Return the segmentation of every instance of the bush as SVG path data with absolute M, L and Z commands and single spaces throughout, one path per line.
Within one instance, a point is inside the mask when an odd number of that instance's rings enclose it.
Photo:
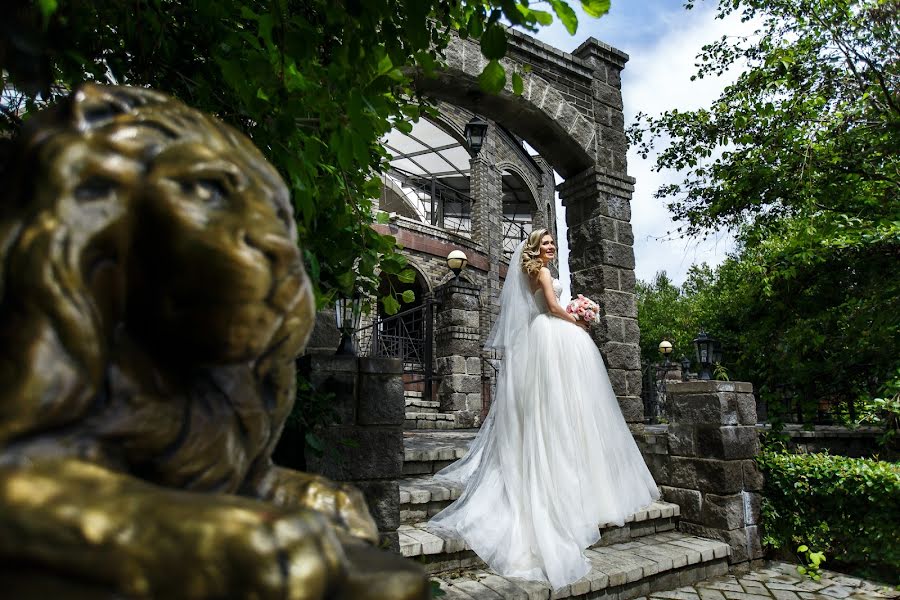
M 764 543 L 767 547 L 790 552 L 802 544 L 826 553 L 830 567 L 896 584 L 900 583 L 900 464 L 822 454 L 794 454 L 766 450 L 757 459 L 766 479 L 762 509 L 765 529 Z

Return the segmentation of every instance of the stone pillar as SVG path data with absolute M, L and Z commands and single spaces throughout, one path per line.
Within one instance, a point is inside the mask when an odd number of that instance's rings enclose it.
M 491 129 L 497 127 L 492 122 L 482 148 L 478 155 L 470 161 L 470 192 L 475 201 L 472 218 L 472 238 L 481 245 L 488 260 L 488 269 L 482 291 L 484 298 L 482 317 L 484 325 L 484 331 L 481 341 L 485 340 L 488 332 L 499 314 L 499 299 L 501 286 L 500 275 L 500 266 L 503 253 L 503 227 L 501 223 L 502 209 L 502 175 L 495 167 L 495 135 L 491 136 Z
M 324 439 L 325 451 L 321 457 L 306 456 L 307 469 L 335 480 L 351 482 L 363 492 L 385 543 L 399 553 L 397 529 L 399 525 L 399 480 L 402 476 L 403 456 L 403 426 L 405 414 L 405 404 L 402 380 L 402 362 L 398 359 L 381 359 L 344 356 L 313 355 L 300 358 L 301 370 L 319 392 L 334 394 L 333 406 L 337 413 L 337 423 L 318 433 Z
M 455 427 L 473 427 L 482 409 L 481 386 L 481 334 L 479 308 L 479 287 L 460 279 L 454 279 L 436 289 L 436 296 L 440 304 L 435 316 L 435 359 L 436 373 L 439 378 L 438 397 L 441 412 L 456 414 Z
M 668 429 L 668 463 L 662 473 L 657 473 L 665 500 L 679 504 L 681 511 L 680 529 L 687 533 L 726 542 L 731 546 L 730 564 L 738 568 L 746 568 L 749 562 L 761 559 L 763 555 L 759 528 L 759 513 L 763 478 L 754 459 L 759 450 L 755 403 L 751 384 L 742 382 L 692 381 L 669 383 L 667 389 L 670 418 Z
M 632 423 L 643 422 L 639 338 L 635 289 L 633 238 L 630 222 L 630 199 L 633 188 L 633 178 L 624 179 L 604 173 L 598 166 L 568 179 L 559 186 L 560 195 L 566 208 L 570 254 L 571 289 L 573 294 L 581 293 L 597 301 L 601 308 L 601 323 L 592 329 L 594 338 L 604 357 L 613 387 L 626 420 Z
M 596 142 L 595 165 L 566 179 L 558 188 L 567 217 L 572 292 L 589 296 L 601 305 L 602 323 L 595 331 L 595 339 L 606 361 L 610 377 L 624 416 L 629 423 L 643 422 L 639 342 L 634 268 L 633 235 L 630 223 L 634 179 L 627 175 L 626 155 L 627 151 L 621 90 L 621 72 L 628 59 L 628 55 L 593 38 L 589 38 L 572 53 L 592 67 L 593 78 L 591 92 Z

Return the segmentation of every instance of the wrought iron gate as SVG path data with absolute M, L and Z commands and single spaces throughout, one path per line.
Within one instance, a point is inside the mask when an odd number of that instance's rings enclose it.
M 387 317 L 376 317 L 373 323 L 358 330 L 356 341 L 360 356 L 394 358 L 400 358 L 403 364 L 404 383 L 424 383 L 423 397 L 428 400 L 432 399 L 434 354 L 434 307 L 436 303 L 432 298 L 425 298 L 422 305 Z

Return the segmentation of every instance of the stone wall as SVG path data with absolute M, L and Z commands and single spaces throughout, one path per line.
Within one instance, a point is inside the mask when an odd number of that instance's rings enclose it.
M 396 530 L 399 525 L 399 492 L 398 481 L 402 476 L 404 451 L 402 430 L 405 412 L 402 379 L 402 366 L 399 360 L 362 358 L 347 356 L 310 355 L 300 359 L 300 369 L 318 391 L 334 394 L 333 406 L 337 412 L 337 423 L 320 432 L 326 447 L 322 457 L 306 455 L 307 469 L 338 481 L 348 481 L 360 488 L 364 495 L 386 545 L 399 552 L 399 544 Z
M 636 436 L 647 463 L 666 501 L 677 503 L 681 509 L 680 529 L 686 533 L 721 540 L 729 544 L 733 550 L 729 560 L 733 568 L 742 569 L 762 558 L 761 536 L 759 528 L 759 514 L 763 479 L 754 459 L 759 451 L 755 404 L 750 383 L 741 382 L 691 381 L 668 383 L 669 408 L 671 421 L 668 425 L 646 427 L 643 433 Z
M 861 458 L 870 458 L 877 455 L 881 460 L 894 460 L 898 459 L 898 453 L 894 450 L 880 446 L 878 442 L 881 432 L 880 428 L 872 427 L 848 428 L 843 426 L 825 425 L 817 425 L 807 428 L 802 425 L 792 424 L 786 424 L 782 432 L 788 439 L 787 446 L 791 451 L 803 453 L 814 453 L 827 452 L 831 454 Z M 769 428 L 762 428 L 762 434 L 766 435 Z

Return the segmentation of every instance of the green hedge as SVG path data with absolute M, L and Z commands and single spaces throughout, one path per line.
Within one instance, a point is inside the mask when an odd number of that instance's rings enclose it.
M 765 451 L 757 458 L 766 478 L 763 503 L 764 543 L 769 547 L 793 553 L 801 543 L 825 552 L 827 557 L 826 568 L 835 568 L 896 584 L 900 583 L 900 464 L 822 454 L 792 454 L 784 452 Z

